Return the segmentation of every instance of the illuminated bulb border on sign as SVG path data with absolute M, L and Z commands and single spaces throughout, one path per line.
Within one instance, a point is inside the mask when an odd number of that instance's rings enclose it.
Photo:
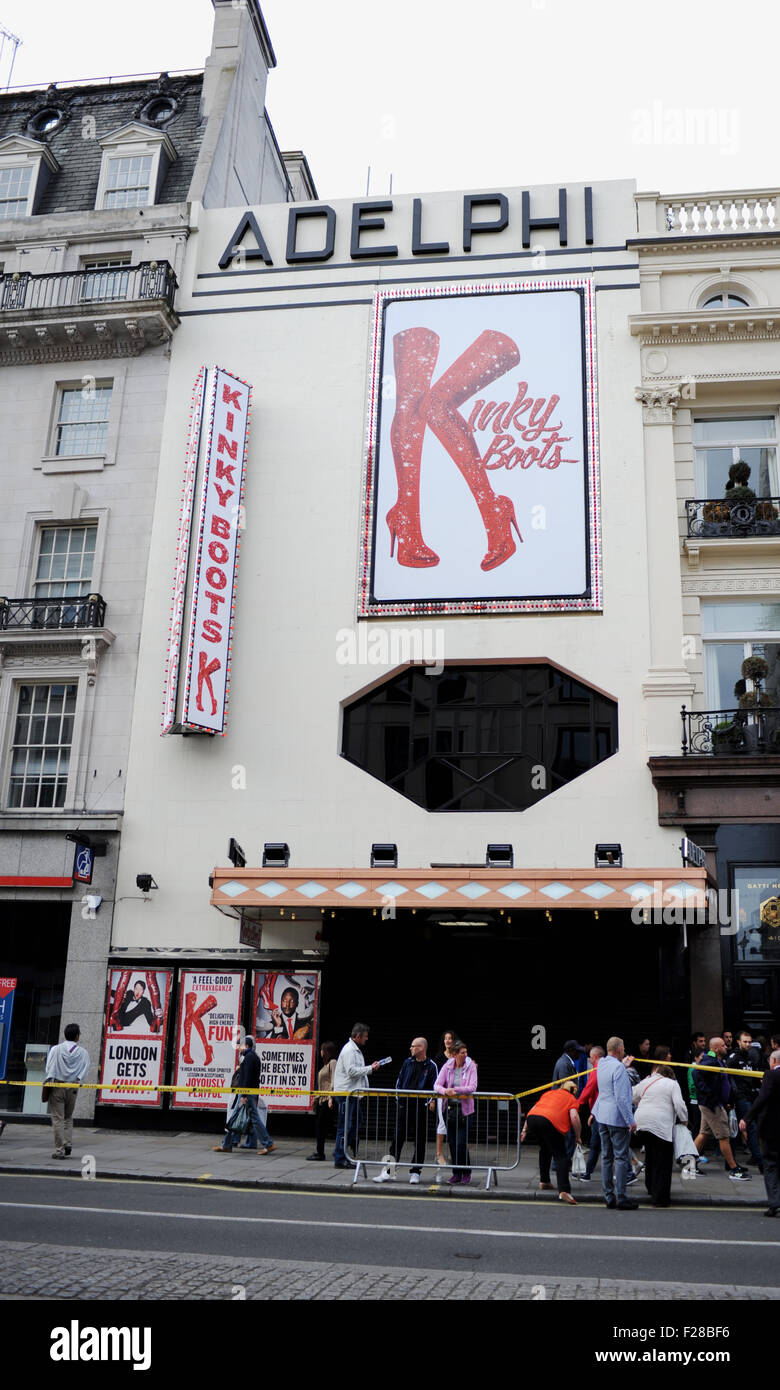
M 251 386 L 240 378 L 217 366 L 202 369 L 195 383 L 179 529 L 166 676 L 162 734 L 188 731 L 224 734 L 228 707 L 241 512 L 243 505 Z M 221 586 L 208 580 L 219 571 Z M 186 653 L 182 668 L 185 631 Z

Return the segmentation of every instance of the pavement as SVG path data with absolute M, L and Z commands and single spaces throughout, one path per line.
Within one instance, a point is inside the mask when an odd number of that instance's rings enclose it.
M 52 1132 L 49 1126 L 8 1121 L 0 1139 L 0 1172 L 55 1175 L 61 1173 L 89 1178 L 120 1178 L 166 1182 L 187 1182 L 289 1190 L 294 1189 L 326 1192 L 352 1188 L 355 1171 L 335 1169 L 330 1148 L 325 1162 L 307 1162 L 312 1149 L 312 1139 L 276 1138 L 274 1151 L 264 1156 L 245 1150 L 222 1155 L 211 1150 L 220 1137 L 188 1132 L 116 1131 L 101 1127 L 76 1126 L 72 1154 L 65 1160 L 52 1159 Z M 751 1181 L 733 1182 L 728 1178 L 719 1155 L 711 1157 L 704 1172 L 694 1180 L 683 1180 L 675 1168 L 672 1185 L 672 1203 L 737 1208 L 766 1208 L 767 1202 L 763 1180 L 756 1168 L 750 1167 Z M 445 1186 L 451 1170 L 425 1167 L 419 1187 L 409 1189 L 408 1167 L 398 1166 L 396 1181 L 380 1186 L 369 1180 L 381 1170 L 377 1163 L 353 1185 L 363 1193 L 389 1191 L 447 1194 L 459 1201 L 479 1201 L 486 1195 L 485 1174 L 475 1169 L 469 1188 Z M 506 1199 L 557 1203 L 557 1192 L 538 1191 L 538 1150 L 523 1147 L 517 1168 L 497 1172 L 492 1192 Z M 572 1191 L 578 1203 L 599 1204 L 603 1201 L 598 1170 L 589 1184 L 572 1180 Z M 642 1177 L 629 1188 L 629 1195 L 645 1206 L 647 1196 Z M 436 1185 L 436 1177 L 441 1175 L 444 1183 Z

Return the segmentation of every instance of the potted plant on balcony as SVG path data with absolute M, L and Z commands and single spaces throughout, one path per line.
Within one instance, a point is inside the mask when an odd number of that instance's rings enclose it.
M 742 679 L 735 684 L 734 692 L 738 699 L 739 713 L 737 717 L 743 720 L 743 731 L 746 744 L 751 751 L 756 748 L 765 725 L 760 712 L 773 707 L 773 701 L 770 695 L 762 689 L 762 684 L 769 672 L 768 662 L 762 656 L 751 656 L 744 660 L 741 667 Z M 753 683 L 754 689 L 748 691 L 745 684 L 749 680 Z
M 703 519 L 711 534 L 718 533 L 720 525 L 731 522 L 748 527 L 753 519 L 764 521 L 775 521 L 778 516 L 778 511 L 769 500 L 756 498 L 755 491 L 747 485 L 751 471 L 749 464 L 743 460 L 739 460 L 730 466 L 728 480 L 725 486 L 723 501 L 707 501 L 703 509 Z M 733 516 L 734 508 L 745 507 L 753 510 L 738 518 Z

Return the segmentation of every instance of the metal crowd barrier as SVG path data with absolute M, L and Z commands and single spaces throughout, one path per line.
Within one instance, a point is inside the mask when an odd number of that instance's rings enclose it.
M 520 1103 L 512 1093 L 473 1093 L 474 1113 L 464 1117 L 460 1100 L 447 1099 L 429 1091 L 394 1091 L 374 1089 L 350 1093 L 346 1098 L 345 1133 L 348 1160 L 354 1167 L 353 1186 L 361 1177 L 378 1176 L 367 1171 L 372 1168 L 388 1171 L 393 1179 L 413 1170 L 432 1170 L 437 1182 L 449 1181 L 445 1174 L 468 1176 L 468 1183 L 475 1170 L 485 1176 L 485 1189 L 497 1182 L 497 1172 L 513 1170 L 519 1163 L 521 1120 Z M 448 1133 L 444 1137 L 445 1165 L 437 1164 L 436 1141 L 440 1112 Z M 354 1131 L 357 1106 L 357 1143 L 350 1154 L 349 1137 Z

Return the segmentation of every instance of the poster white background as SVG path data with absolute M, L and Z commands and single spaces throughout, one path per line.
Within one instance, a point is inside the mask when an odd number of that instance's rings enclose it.
M 195 1094 L 173 1092 L 173 1106 L 180 1107 L 214 1109 L 225 1108 L 225 1095 L 215 1094 L 211 1100 L 205 1092 L 208 1087 L 228 1086 L 238 1063 L 239 1024 L 243 985 L 243 971 L 207 971 L 180 971 L 176 1058 L 174 1084 L 184 1086 L 195 1083 L 204 1088 Z
M 457 598 L 550 597 L 581 594 L 586 585 L 587 532 L 583 398 L 581 296 L 575 289 L 550 289 L 508 294 L 476 294 L 395 300 L 385 307 L 382 371 L 380 432 L 377 451 L 376 536 L 373 591 L 376 601 L 393 601 Z M 483 571 L 480 563 L 489 547 L 482 518 L 469 487 L 444 446 L 427 426 L 423 442 L 420 494 L 420 516 L 423 541 L 439 555 L 439 564 L 428 568 L 406 568 L 390 557 L 390 533 L 385 516 L 399 496 L 390 435 L 397 400 L 392 341 L 397 333 L 419 325 L 435 332 L 441 340 L 431 386 L 483 332 L 493 329 L 510 337 L 520 352 L 520 362 L 460 405 L 459 412 L 467 421 L 477 399 L 511 405 L 523 380 L 533 400 L 560 398 L 547 423 L 561 425 L 560 434 L 569 438 L 560 451 L 564 458 L 577 460 L 550 469 L 537 466 L 487 469 L 487 477 L 494 494 L 512 498 L 522 540 L 511 557 L 491 571 Z M 483 430 L 475 429 L 474 436 L 482 458 L 496 437 L 491 422 Z M 508 424 L 519 448 L 529 448 L 516 425 Z
M 268 1097 L 269 1110 L 307 1110 L 311 1108 L 310 1091 L 316 1087 L 316 1050 L 318 1030 L 320 971 L 295 973 L 255 972 L 255 1026 L 256 1048 L 262 1070 L 260 1085 L 290 1090 L 291 1094 L 286 1096 Z M 287 1009 L 296 1002 L 295 995 L 284 997 L 292 989 L 298 997 L 295 1014 L 286 1013 L 281 1007 L 284 1000 Z M 284 1036 L 289 1032 L 287 1019 L 297 1037 Z

